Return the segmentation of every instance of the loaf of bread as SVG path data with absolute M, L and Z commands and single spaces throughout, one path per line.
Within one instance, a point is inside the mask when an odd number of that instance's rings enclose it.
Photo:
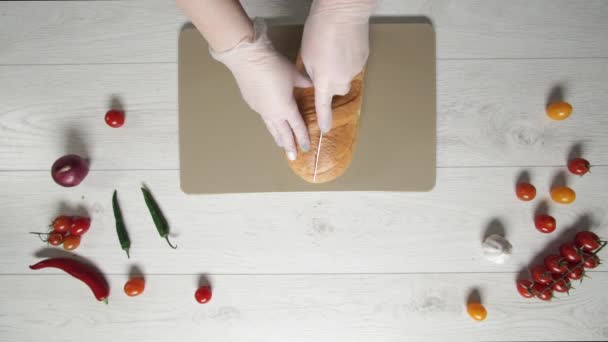
M 296 160 L 288 162 L 292 170 L 303 179 L 312 183 L 323 183 L 331 181 L 345 173 L 351 163 L 357 138 L 358 126 L 363 93 L 363 83 L 364 69 L 352 80 L 350 90 L 345 96 L 334 96 L 332 101 L 333 123 L 331 131 L 323 136 L 318 158 L 318 165 L 315 179 L 314 172 L 320 134 L 315 107 L 314 88 L 294 88 L 294 96 L 308 129 L 311 144 L 308 152 L 298 151 Z M 296 64 L 299 71 L 305 71 L 299 54 Z

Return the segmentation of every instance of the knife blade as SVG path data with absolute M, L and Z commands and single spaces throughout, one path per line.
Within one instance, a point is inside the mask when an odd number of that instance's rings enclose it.
M 315 158 L 314 172 L 313 175 L 313 182 L 316 182 L 316 179 L 318 167 L 319 158 L 322 142 L 323 137 L 323 133 L 321 131 L 320 134 L 317 150 Z

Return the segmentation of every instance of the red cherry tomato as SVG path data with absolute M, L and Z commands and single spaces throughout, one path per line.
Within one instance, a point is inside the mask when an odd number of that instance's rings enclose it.
M 518 183 L 516 187 L 516 194 L 519 199 L 523 201 L 529 201 L 535 198 L 536 194 L 536 189 L 532 184 L 526 183 Z
M 532 277 L 535 282 L 542 284 L 549 284 L 551 283 L 553 279 L 550 272 L 543 266 L 537 265 L 539 266 L 534 266 L 530 271 Z
M 203 286 L 199 288 L 198 288 L 196 292 L 195 293 L 195 298 L 199 303 L 203 304 L 209 302 L 212 296 L 212 292 L 210 287 L 208 286 Z
M 105 122 L 111 127 L 116 128 L 121 127 L 124 123 L 125 119 L 125 115 L 124 111 L 116 109 L 111 109 L 106 113 L 105 118 Z
M 58 246 L 62 244 L 63 242 L 63 236 L 61 233 L 53 232 L 54 233 L 50 233 L 48 236 L 47 242 L 52 245 L 54 246 Z
M 68 236 L 64 238 L 63 247 L 66 250 L 72 250 L 76 249 L 79 245 L 81 241 L 81 237 L 76 235 L 68 235 Z
M 599 264 L 600 263 L 599 259 L 597 255 L 587 254 L 588 253 L 583 253 L 582 258 L 584 262 L 583 263 L 584 268 L 591 269 L 596 268 Z
M 542 215 L 537 215 L 535 218 L 535 226 L 540 232 L 545 233 L 549 233 L 553 232 L 556 228 L 556 220 L 552 216 L 545 214 L 540 214 Z
M 73 219 L 72 224 L 70 228 L 70 234 L 72 235 L 76 235 L 80 236 L 84 234 L 89 230 L 91 221 L 90 218 L 84 217 L 76 217 L 74 218 Z
M 567 272 L 567 261 L 564 260 L 561 256 L 555 255 L 550 255 L 544 258 L 544 264 L 547 269 L 551 272 L 555 274 L 563 274 Z
M 525 298 L 531 298 L 535 295 L 532 293 L 532 289 L 533 283 L 529 280 L 519 280 L 517 283 L 517 289 L 520 295 Z
M 557 292 L 563 292 L 561 293 L 567 292 L 570 290 L 571 286 L 569 279 L 567 278 L 559 279 L 563 276 L 559 275 L 554 275 L 554 281 L 552 287 L 553 290 Z
M 575 239 L 576 246 L 584 250 L 585 251 L 590 252 L 596 249 L 600 246 L 600 240 L 598 236 L 592 232 L 588 231 L 581 231 L 576 234 Z
M 53 230 L 58 233 L 62 233 L 67 232 L 70 228 L 72 224 L 72 218 L 68 216 L 60 216 L 54 219 L 52 226 L 53 226 Z
M 581 279 L 584 274 L 584 270 L 583 267 L 579 266 L 575 263 L 570 263 L 569 262 L 568 267 L 570 271 L 568 272 L 567 277 L 572 280 L 576 280 Z
M 570 160 L 567 165 L 569 171 L 574 174 L 576 175 L 580 175 L 581 176 L 589 172 L 591 166 L 589 162 L 585 159 L 581 158 L 576 158 L 571 160 Z
M 562 257 L 568 261 L 574 263 L 579 262 L 581 259 L 581 255 L 579 249 L 572 242 L 568 242 L 561 245 L 559 250 Z
M 553 293 L 552 289 L 547 286 L 546 284 L 534 283 L 532 289 L 536 297 L 544 301 L 548 301 L 553 297 Z
M 135 277 L 137 278 L 132 278 L 127 281 L 124 286 L 124 291 L 128 296 L 132 297 L 140 295 L 144 291 L 145 287 L 145 283 L 144 279 L 140 277 Z

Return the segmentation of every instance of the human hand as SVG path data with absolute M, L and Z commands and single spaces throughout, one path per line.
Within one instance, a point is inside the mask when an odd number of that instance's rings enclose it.
M 332 123 L 332 115 L 331 104 L 333 95 L 346 95 L 350 89 L 350 84 L 353 78 L 363 69 L 369 54 L 369 19 L 377 4 L 378 0 L 314 0 L 303 33 L 301 53 L 303 62 L 307 72 L 314 84 L 315 90 L 315 105 L 320 129 L 325 133 L 331 129 Z
M 210 50 L 212 57 L 226 65 L 236 80 L 243 98 L 251 109 L 259 113 L 276 143 L 285 149 L 288 159 L 295 160 L 297 153 L 294 136 L 302 150 L 308 151 L 310 144 L 307 128 L 299 111 L 293 96 L 293 87 L 299 87 L 304 88 L 312 86 L 310 80 L 299 72 L 292 63 L 274 49 L 266 34 L 266 27 L 263 21 L 257 19 L 254 24 L 255 32 L 253 42 L 241 42 L 236 47 L 224 52 L 215 52 Z

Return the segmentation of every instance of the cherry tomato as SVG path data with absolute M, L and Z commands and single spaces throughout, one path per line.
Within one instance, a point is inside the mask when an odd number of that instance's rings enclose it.
M 596 268 L 599 264 L 600 263 L 599 259 L 597 255 L 587 254 L 588 253 L 583 253 L 582 258 L 583 260 L 583 264 L 584 268 L 591 269 Z
M 516 194 L 519 199 L 523 201 L 529 201 L 534 199 L 536 195 L 536 189 L 532 184 L 526 183 L 518 183 L 516 187 Z
M 576 246 L 584 250 L 585 251 L 590 252 L 596 249 L 600 246 L 600 240 L 598 236 L 594 233 L 589 231 L 581 231 L 576 234 L 575 239 Z
M 569 262 L 568 267 L 570 270 L 568 274 L 567 275 L 568 278 L 572 280 L 576 280 L 581 279 L 584 274 L 584 268 L 575 263 L 570 263 Z
M 568 242 L 561 245 L 559 250 L 562 257 L 568 261 L 571 262 L 575 263 L 580 261 L 581 259 L 580 251 L 578 249 L 572 242 Z
M 68 216 L 60 216 L 54 219 L 52 226 L 54 231 L 58 233 L 62 233 L 67 232 L 70 228 L 72 224 L 72 218 Z
M 143 278 L 139 277 L 129 279 L 124 286 L 124 290 L 125 294 L 132 297 L 140 295 L 144 290 L 145 286 L 145 282 Z
M 561 292 L 564 293 L 569 291 L 571 287 L 571 285 L 569 279 L 567 278 L 559 279 L 563 276 L 559 275 L 554 275 L 554 281 L 551 289 L 557 292 Z
M 210 287 L 208 286 L 203 286 L 199 288 L 198 288 L 196 292 L 195 293 L 195 298 L 199 303 L 203 304 L 209 302 L 212 296 L 212 292 Z
M 576 158 L 571 160 L 570 160 L 567 165 L 569 171 L 574 174 L 576 175 L 580 175 L 581 176 L 589 172 L 591 166 L 589 162 L 585 159 L 581 158 Z
M 546 113 L 551 119 L 560 121 L 568 118 L 571 114 L 573 109 L 571 105 L 566 102 L 561 101 L 559 102 L 555 102 L 549 105 L 546 109 Z
M 532 292 L 532 287 L 533 283 L 529 280 L 519 280 L 517 283 L 517 289 L 520 295 L 525 298 L 531 298 L 534 296 Z
M 47 242 L 52 245 L 54 246 L 58 246 L 62 244 L 63 242 L 63 236 L 61 233 L 53 232 L 54 233 L 50 233 L 48 236 Z
M 542 284 L 549 284 L 551 283 L 553 279 L 550 272 L 543 266 L 538 265 L 530 269 L 530 272 L 532 277 L 535 282 Z
M 563 204 L 568 204 L 574 202 L 576 198 L 576 193 L 571 188 L 564 186 L 560 186 L 562 187 L 557 187 L 552 189 L 551 192 L 551 197 L 555 202 Z
M 556 228 L 556 220 L 552 216 L 545 214 L 540 214 L 535 217 L 535 226 L 540 232 L 545 233 L 549 233 L 553 232 Z
M 64 238 L 63 244 L 63 248 L 66 250 L 72 250 L 76 249 L 79 245 L 81 241 L 81 237 L 77 235 L 68 235 L 68 236 Z
M 125 119 L 125 115 L 124 111 L 116 109 L 111 109 L 106 113 L 105 118 L 105 122 L 111 127 L 116 128 L 121 127 L 124 123 Z
M 552 289 L 548 287 L 549 286 L 545 284 L 536 283 L 532 286 L 532 290 L 535 296 L 540 299 L 544 301 L 548 301 L 553 297 L 553 293 Z
M 84 217 L 76 217 L 74 218 L 73 219 L 72 224 L 70 228 L 70 234 L 72 235 L 76 235 L 80 236 L 84 234 L 89 230 L 91 221 L 90 218 Z
M 487 311 L 483 305 L 479 303 L 469 303 L 467 306 L 467 311 L 470 317 L 477 321 L 482 321 L 486 319 L 487 315 Z
M 544 258 L 544 264 L 547 269 L 551 272 L 555 274 L 563 274 L 567 272 L 567 261 L 564 260 L 561 256 L 557 255 L 550 255 Z

